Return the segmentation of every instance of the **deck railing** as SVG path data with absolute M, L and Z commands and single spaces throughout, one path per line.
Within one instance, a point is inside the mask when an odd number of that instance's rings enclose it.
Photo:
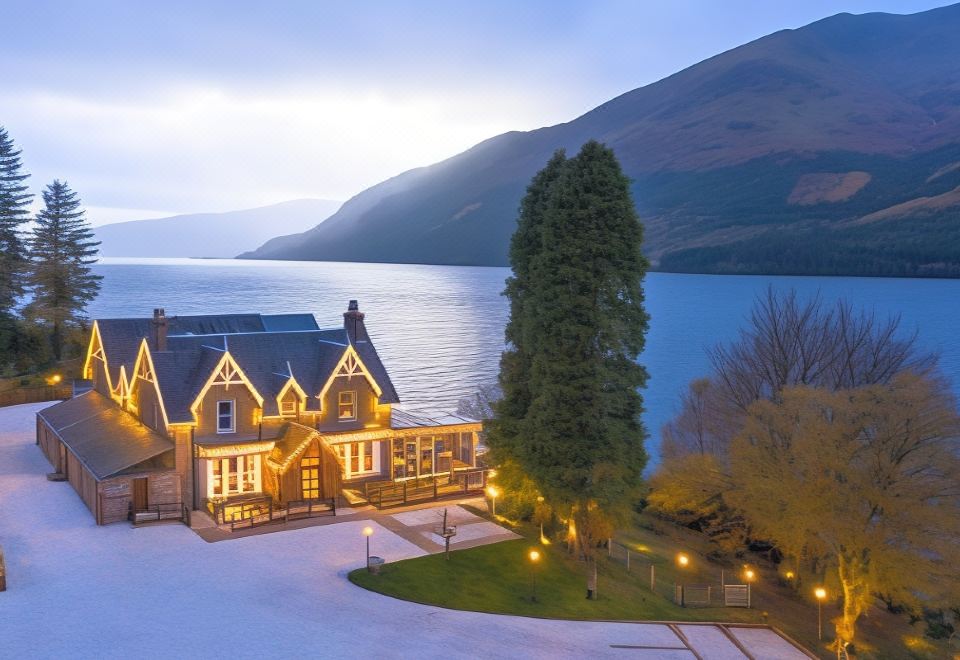
M 452 474 L 437 475 L 429 477 L 411 479 L 397 482 L 370 482 L 365 485 L 365 494 L 369 503 L 380 509 L 419 502 L 435 500 L 456 495 L 461 495 L 477 491 L 482 491 L 486 484 L 487 468 L 472 468 L 457 471 Z

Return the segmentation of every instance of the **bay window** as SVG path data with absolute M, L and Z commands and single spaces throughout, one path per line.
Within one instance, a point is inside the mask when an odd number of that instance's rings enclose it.
M 228 497 L 238 495 L 259 493 L 262 489 L 262 472 L 261 457 L 258 453 L 252 455 L 207 459 L 207 496 L 211 498 L 216 497 Z

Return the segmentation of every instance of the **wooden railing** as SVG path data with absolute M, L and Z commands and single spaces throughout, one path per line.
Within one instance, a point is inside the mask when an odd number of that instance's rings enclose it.
M 152 505 L 142 509 L 134 509 L 132 503 L 130 517 L 134 526 L 146 523 L 168 520 L 178 520 L 182 522 L 188 523 L 189 519 L 189 512 L 186 506 L 180 502 L 168 503 Z
M 425 501 L 435 500 L 445 497 L 483 490 L 486 484 L 486 468 L 475 468 L 447 474 L 395 482 L 368 482 L 365 486 L 365 494 L 369 502 L 379 509 Z
M 286 508 L 275 507 L 271 497 L 265 496 L 237 502 L 218 502 L 209 504 L 216 523 L 228 527 L 232 531 L 239 529 L 258 527 L 263 525 L 326 515 L 336 515 L 336 502 L 334 498 L 289 501 Z M 230 515 L 225 514 L 227 509 L 231 509 Z

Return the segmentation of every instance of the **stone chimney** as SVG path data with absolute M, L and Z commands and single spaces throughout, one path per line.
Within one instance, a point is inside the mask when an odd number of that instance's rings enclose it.
M 167 344 L 168 322 L 164 308 L 155 308 L 153 311 L 153 348 L 157 351 L 167 351 Z
M 366 341 L 369 339 L 364 324 L 364 313 L 360 312 L 357 300 L 349 300 L 348 309 L 344 314 L 344 326 L 352 343 L 358 341 Z

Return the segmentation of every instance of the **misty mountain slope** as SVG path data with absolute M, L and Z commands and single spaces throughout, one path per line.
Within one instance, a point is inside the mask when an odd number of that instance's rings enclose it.
M 279 232 L 298 232 L 318 224 L 335 212 L 342 204 L 336 201 L 313 199 L 301 199 L 259 208 L 221 213 L 203 213 L 109 224 L 94 228 L 98 240 L 102 242 L 100 250 L 102 256 L 115 257 L 214 257 L 229 258 L 259 245 Z
M 891 220 L 914 199 L 944 195 L 960 184 L 960 92 L 960 4 L 908 16 L 884 14 L 838 15 L 795 30 L 784 30 L 716 56 L 662 80 L 619 96 L 567 124 L 497 136 L 441 163 L 408 172 L 357 195 L 325 223 L 299 236 L 268 243 L 244 257 L 504 265 L 519 201 L 530 178 L 558 147 L 573 151 L 593 137 L 614 148 L 632 182 L 636 203 L 647 228 L 647 251 L 658 269 L 706 272 L 768 272 L 933 275 L 960 276 L 960 245 L 943 246 L 943 239 L 958 230 L 958 206 L 946 205 L 920 222 L 908 216 Z M 890 208 L 883 222 L 851 223 Z M 792 248 L 772 257 L 771 245 Z M 897 253 L 897 242 L 908 241 L 909 249 Z

